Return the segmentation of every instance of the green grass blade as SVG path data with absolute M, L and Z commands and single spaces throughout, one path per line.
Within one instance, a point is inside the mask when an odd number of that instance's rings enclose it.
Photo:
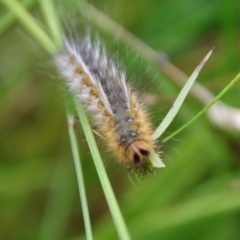
M 154 167 L 157 168 L 161 168 L 165 167 L 165 165 L 162 161 L 162 160 L 155 151 L 153 151 L 150 156 L 149 159 Z
M 159 126 L 155 131 L 153 134 L 153 139 L 155 140 L 160 137 L 170 124 L 178 112 L 182 104 L 191 88 L 195 81 L 202 68 L 211 55 L 213 50 L 213 48 L 205 57 L 192 74 L 189 79 L 185 85 L 182 89 L 180 93 L 174 103 L 172 108 L 171 108 L 166 116 Z
M 240 72 L 231 82 L 231 83 L 224 88 L 216 97 L 213 101 L 212 101 L 205 107 L 196 115 L 189 121 L 176 131 L 163 140 L 163 142 L 165 142 L 167 141 L 183 130 L 198 118 L 202 115 L 214 104 L 225 94 L 240 80 Z
M 73 112 L 72 106 L 68 102 L 66 105 L 66 109 L 68 124 L 68 128 L 70 140 L 70 142 L 72 150 L 74 162 L 77 178 L 80 196 L 82 207 L 83 216 L 85 227 L 87 240 L 91 240 L 93 239 L 90 218 L 88 208 L 87 199 L 86 194 L 84 181 L 82 168 L 78 148 L 77 139 L 75 133 L 74 126 L 75 122 Z
M 53 0 L 39 0 L 42 11 L 49 29 L 53 39 L 58 49 L 61 47 L 62 43 L 62 37 L 60 24 L 55 10 L 54 9 L 54 5 L 52 1 Z
M 0 36 L 4 34 L 6 30 L 8 30 L 11 25 L 15 22 L 16 18 L 15 14 L 11 13 L 13 12 L 8 12 L 3 16 L 1 17 L 0 22 Z M 25 0 L 23 1 L 22 2 L 22 6 L 26 7 L 24 8 L 29 8 L 33 7 L 36 2 L 36 0 Z
M 76 102 L 77 109 L 80 121 L 82 125 L 85 136 L 89 146 L 92 157 L 102 186 L 108 205 L 115 225 L 119 238 L 119 239 L 124 240 L 130 240 L 131 238 L 120 210 L 115 196 L 113 190 L 111 186 L 104 166 L 97 146 L 90 126 L 86 115 L 80 104 Z
M 37 41 L 37 42 L 49 52 L 52 54 L 56 53 L 57 49 L 54 43 L 53 42 L 40 26 L 37 22 L 23 7 L 20 3 L 14 0 L 2 0 L 2 1 L 17 17 L 22 24 L 28 31 Z

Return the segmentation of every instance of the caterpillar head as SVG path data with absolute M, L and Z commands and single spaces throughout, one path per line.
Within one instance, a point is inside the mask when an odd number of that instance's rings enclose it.
M 152 142 L 149 143 L 143 140 L 138 140 L 133 142 L 126 148 L 127 167 L 130 169 L 138 175 L 145 175 L 147 171 L 149 171 L 153 173 L 155 173 L 155 172 L 151 163 L 149 160 L 150 154 L 153 151 L 154 147 Z

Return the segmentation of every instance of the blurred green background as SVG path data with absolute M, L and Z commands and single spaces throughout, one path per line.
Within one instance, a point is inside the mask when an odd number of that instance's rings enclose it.
M 5 240 L 50 239 L 85 239 L 81 207 L 69 141 L 65 109 L 66 89 L 57 76 L 52 59 L 28 34 L 17 21 L 5 30 L 2 19 L 10 12 L 1 3 L 0 12 L 0 182 L 0 238 Z M 240 239 L 240 138 L 238 133 L 221 130 L 211 124 L 205 115 L 180 134 L 162 146 L 165 169 L 159 169 L 156 176 L 149 175 L 143 180 L 139 180 L 132 176 L 130 180 L 125 170 L 115 163 L 111 156 L 107 154 L 99 141 L 100 149 L 112 184 L 131 235 L 133 239 L 144 240 L 173 239 L 215 239 L 219 240 Z M 238 0 L 199 0 L 170 1 L 158 0 L 91 0 L 93 5 L 120 24 L 144 42 L 157 51 L 164 52 L 166 57 L 181 70 L 189 75 L 212 47 L 216 47 L 212 56 L 199 76 L 198 81 L 215 94 L 219 93 L 234 77 L 239 71 L 240 30 L 240 5 Z M 141 55 L 117 40 L 115 36 L 108 35 L 106 30 L 98 32 L 112 52 L 117 51 L 126 66 L 129 77 L 138 90 L 157 99 L 148 107 L 156 127 L 170 108 L 180 89 L 161 73 L 159 69 Z M 118 239 L 91 157 L 79 123 L 77 129 L 91 218 L 93 226 L 94 239 Z M 162 138 L 167 136 L 186 122 L 204 107 L 190 95 L 185 102 L 176 118 Z M 63 1 L 55 1 L 60 17 L 83 23 L 80 11 L 76 11 L 79 0 Z M 240 83 L 223 98 L 224 103 L 239 108 Z M 44 27 L 38 1 L 27 0 L 31 12 Z

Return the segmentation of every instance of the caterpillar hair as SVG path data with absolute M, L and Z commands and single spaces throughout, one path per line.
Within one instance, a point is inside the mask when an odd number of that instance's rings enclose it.
M 153 131 L 147 114 L 142 103 L 140 103 L 137 95 L 126 82 L 126 74 L 124 69 L 112 58 L 107 55 L 105 47 L 98 40 L 92 41 L 88 36 L 82 39 L 65 38 L 63 48 L 60 53 L 56 56 L 55 61 L 58 71 L 65 81 L 67 86 L 74 95 L 83 105 L 88 113 L 93 116 L 98 132 L 103 136 L 108 150 L 116 157 L 117 161 L 121 163 L 127 168 L 138 174 L 146 174 L 147 171 L 154 172 L 152 165 L 149 160 L 150 153 L 156 148 L 152 136 Z

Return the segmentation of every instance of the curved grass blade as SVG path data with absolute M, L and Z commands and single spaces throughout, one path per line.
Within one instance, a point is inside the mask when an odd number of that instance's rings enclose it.
M 231 83 L 224 88 L 216 97 L 213 101 L 212 101 L 205 107 L 196 115 L 189 121 L 176 131 L 163 140 L 164 143 L 180 132 L 184 129 L 189 125 L 203 114 L 215 103 L 226 93 L 240 80 L 240 72 L 231 82 Z
M 153 134 L 153 138 L 154 140 L 158 139 L 167 128 L 173 120 L 179 110 L 189 91 L 197 77 L 201 70 L 204 65 L 207 61 L 211 55 L 213 51 L 213 48 L 205 57 L 194 71 L 185 85 L 182 89 L 180 93 L 174 103 L 172 107 L 169 111 L 168 113 L 157 129 L 155 131 Z

